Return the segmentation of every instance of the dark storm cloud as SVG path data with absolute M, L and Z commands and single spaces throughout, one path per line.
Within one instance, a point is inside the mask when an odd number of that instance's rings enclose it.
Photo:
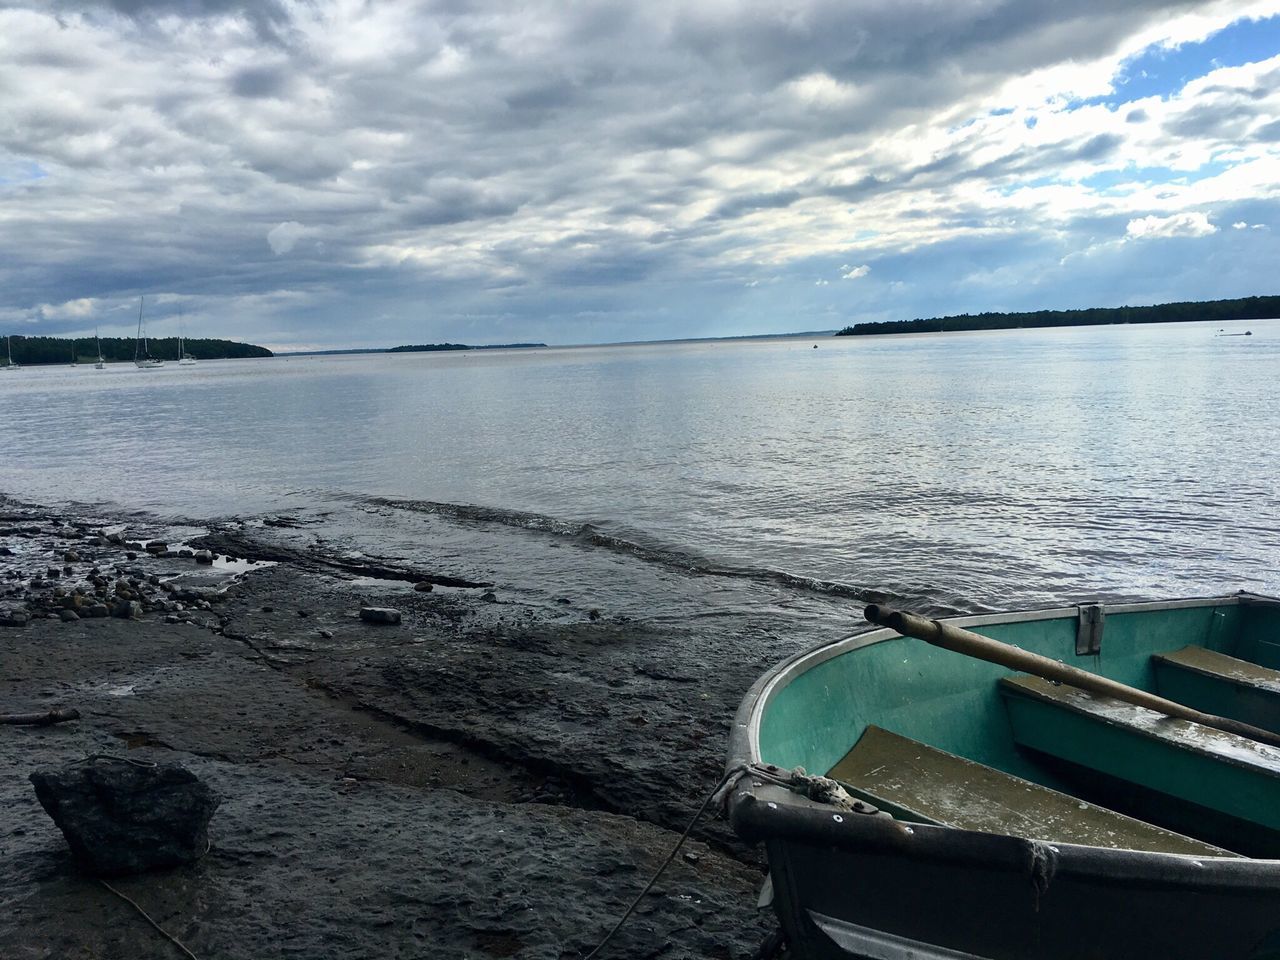
M 286 92 L 289 81 L 289 75 L 284 69 L 267 67 L 251 67 L 237 72 L 231 77 L 230 84 L 231 91 L 237 96 L 249 98 L 276 97 Z

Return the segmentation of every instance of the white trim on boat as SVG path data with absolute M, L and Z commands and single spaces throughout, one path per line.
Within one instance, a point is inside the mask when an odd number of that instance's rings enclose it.
M 808 915 L 821 932 L 831 940 L 839 949 L 860 960 L 989 960 L 982 956 L 922 942 L 905 937 L 831 917 L 809 910 Z

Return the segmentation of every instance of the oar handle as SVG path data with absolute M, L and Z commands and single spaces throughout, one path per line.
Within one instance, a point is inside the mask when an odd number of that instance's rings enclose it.
M 1280 735 L 1246 723 L 1202 712 L 1176 702 L 956 626 L 905 612 L 891 610 L 872 604 L 865 609 L 864 616 L 869 621 L 945 649 L 1049 680 L 1065 684 L 1096 694 L 1110 697 L 1176 718 L 1188 720 L 1271 745 L 1280 747 Z

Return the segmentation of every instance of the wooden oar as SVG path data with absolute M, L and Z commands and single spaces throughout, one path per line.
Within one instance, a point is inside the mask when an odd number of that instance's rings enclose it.
M 1069 685 L 1091 693 L 1107 696 L 1176 718 L 1188 720 L 1280 748 L 1280 735 L 1246 723 L 1202 712 L 1182 704 L 958 627 L 905 612 L 889 610 L 874 604 L 865 608 L 864 615 L 869 621 L 945 649 L 1049 680 Z

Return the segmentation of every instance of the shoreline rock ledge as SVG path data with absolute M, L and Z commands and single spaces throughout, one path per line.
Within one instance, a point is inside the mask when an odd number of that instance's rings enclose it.
M 176 765 L 144 765 L 124 759 L 99 757 L 59 769 L 38 770 L 29 776 L 41 805 L 62 831 L 76 858 L 95 876 L 118 876 L 193 862 L 203 856 L 209 848 L 208 823 L 222 799 L 187 769 Z

